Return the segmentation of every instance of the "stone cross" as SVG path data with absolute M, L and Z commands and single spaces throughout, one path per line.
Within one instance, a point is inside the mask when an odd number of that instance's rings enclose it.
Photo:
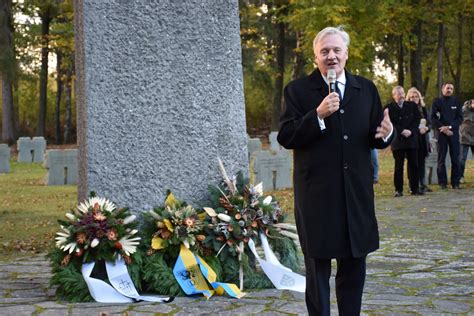
M 78 193 L 81 200 L 93 191 L 133 210 L 147 210 L 154 206 L 162 204 L 168 189 L 181 199 L 193 203 L 208 198 L 208 185 L 219 183 L 221 179 L 216 158 L 221 158 L 229 174 L 235 174 L 241 170 L 248 174 L 247 144 L 243 90 L 238 1 L 193 0 L 179 1 L 153 1 L 143 0 L 110 2 L 99 0 L 76 0 L 75 15 L 79 177 Z
M 44 162 L 44 155 L 46 148 L 46 140 L 42 137 L 33 137 L 33 139 L 26 137 L 20 137 L 17 142 L 17 148 L 19 153 L 18 156 L 18 162 Z
M 17 141 L 18 158 L 18 162 L 26 162 L 31 163 L 33 160 L 33 156 L 32 152 L 33 150 L 31 138 L 27 137 L 20 137 Z
M 0 144 L 0 173 L 9 173 L 10 171 L 10 149 L 8 145 L 9 144 Z
M 258 138 L 248 138 L 248 153 L 249 157 L 251 156 L 253 152 L 262 150 L 262 144 L 260 139 Z
M 56 185 L 77 184 L 77 164 L 78 166 L 77 157 L 77 149 L 68 149 L 64 150 L 47 150 L 46 155 L 46 159 L 44 165 L 48 170 L 47 181 L 47 185 Z
M 42 137 L 33 137 L 32 141 L 33 157 L 33 162 L 43 162 L 44 160 L 44 155 L 46 148 L 46 140 Z

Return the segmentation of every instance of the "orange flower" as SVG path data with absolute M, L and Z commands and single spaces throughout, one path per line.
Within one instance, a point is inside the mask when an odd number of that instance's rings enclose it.
M 97 212 L 99 213 L 94 214 L 94 219 L 98 221 L 102 221 L 106 220 L 105 214 L 104 216 L 101 212 Z
M 115 229 L 110 229 L 112 230 L 107 231 L 107 238 L 112 241 L 116 240 L 118 236 L 117 237 L 117 233 Z
M 207 238 L 206 237 L 205 235 L 197 235 L 196 238 L 197 240 L 202 242 L 203 241 Z
M 99 212 L 100 211 L 100 207 L 99 203 L 96 202 L 93 207 L 93 211 L 95 212 Z
M 189 227 L 192 227 L 194 225 L 195 221 L 195 219 L 188 217 L 184 219 L 184 224 Z
M 87 239 L 87 235 L 84 233 L 82 232 L 76 235 L 76 242 L 79 244 L 83 244 L 85 243 Z

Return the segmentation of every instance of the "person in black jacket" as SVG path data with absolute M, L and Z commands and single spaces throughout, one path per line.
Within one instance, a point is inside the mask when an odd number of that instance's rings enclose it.
M 434 130 L 434 135 L 438 141 L 438 156 L 437 167 L 438 183 L 442 189 L 447 189 L 447 174 L 445 162 L 447 153 L 449 146 L 449 150 L 451 161 L 451 184 L 454 189 L 460 189 L 460 176 L 459 154 L 460 150 L 459 133 L 459 127 L 463 119 L 462 110 L 462 106 L 458 99 L 453 96 L 454 88 L 453 84 L 447 82 L 442 84 L 442 97 L 434 99 L 432 106 L 431 118 Z
M 331 259 L 337 259 L 336 292 L 339 315 L 356 315 L 360 313 L 362 296 L 366 272 L 366 255 L 379 247 L 379 238 L 374 206 L 373 177 L 370 154 L 371 148 L 384 148 L 389 145 L 394 131 L 387 112 L 383 112 L 377 88 L 372 81 L 348 72 L 345 67 L 348 56 L 349 34 L 340 28 L 328 27 L 319 32 L 312 43 L 318 69 L 308 76 L 290 82 L 284 89 L 285 108 L 280 119 L 278 142 L 287 149 L 293 149 L 294 159 L 294 187 L 295 217 L 306 266 L 306 303 L 309 315 L 330 315 L 330 293 Z M 335 92 L 328 93 L 328 69 L 335 69 L 337 79 Z
M 397 86 L 392 89 L 392 96 L 395 102 L 391 103 L 385 107 L 389 109 L 390 118 L 395 128 L 397 134 L 391 145 L 392 153 L 395 161 L 394 174 L 395 197 L 399 197 L 403 196 L 403 183 L 404 161 L 406 156 L 410 175 L 409 181 L 410 189 L 412 195 L 423 195 L 425 191 L 419 190 L 418 160 L 417 156 L 418 144 L 418 128 L 420 121 L 420 113 L 416 104 L 410 101 L 405 101 L 405 95 L 403 87 Z
M 429 132 L 431 127 L 431 119 L 420 91 L 417 88 L 413 87 L 407 91 L 407 100 L 416 103 L 421 116 L 419 127 L 418 144 L 419 142 L 418 151 L 418 165 L 420 190 L 428 192 L 432 191 L 425 182 L 425 174 L 426 172 L 425 161 L 431 151 L 430 144 Z M 408 173 L 408 177 L 410 178 L 410 173 Z

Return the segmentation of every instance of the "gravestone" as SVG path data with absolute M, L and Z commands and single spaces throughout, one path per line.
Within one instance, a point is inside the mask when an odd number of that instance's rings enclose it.
M 260 139 L 258 138 L 248 138 L 248 145 L 247 143 L 248 149 L 248 155 L 250 160 L 250 156 L 256 151 L 258 151 L 262 150 L 262 143 Z
M 277 141 L 278 132 L 271 132 L 269 136 L 270 150 L 257 150 L 251 153 L 250 156 L 251 182 L 256 183 L 263 182 L 264 190 L 270 190 L 290 188 L 292 187 L 292 168 L 293 164 L 292 159 L 292 152 L 281 147 Z
M 33 162 L 43 162 L 44 160 L 44 155 L 46 148 L 46 140 L 42 137 L 33 137 L 32 142 L 33 158 Z
M 431 148 L 431 152 L 425 160 L 425 183 L 430 184 L 438 184 L 437 167 L 437 161 L 438 157 L 437 148 L 437 141 L 433 136 L 430 139 Z M 446 166 L 448 178 L 449 179 L 450 170 L 451 166 L 451 161 L 449 151 L 446 156 L 445 164 Z
M 0 173 L 9 173 L 10 171 L 10 149 L 8 145 L 9 144 L 0 144 Z
M 133 210 L 147 210 L 154 206 L 162 204 L 168 188 L 180 199 L 193 203 L 207 198 L 209 185 L 219 183 L 221 179 L 216 157 L 221 158 L 229 174 L 235 174 L 240 170 L 248 173 L 247 139 L 246 135 L 238 1 L 193 0 L 181 1 L 115 1 L 81 0 L 75 2 L 75 35 L 76 51 L 79 179 L 78 192 L 80 200 L 93 191 Z
M 68 149 L 64 150 L 47 150 L 46 155 L 46 159 L 44 165 L 48 170 L 47 181 L 46 180 L 47 185 L 62 185 L 77 184 L 78 161 L 77 160 L 77 149 Z
M 33 147 L 31 138 L 27 137 L 20 137 L 17 141 L 18 158 L 18 162 L 26 162 L 31 163 L 33 160 L 33 155 L 32 150 L 33 152 Z
M 278 143 L 277 138 L 278 132 L 274 131 L 269 134 L 270 149 L 273 151 L 286 150 Z
M 252 169 L 255 177 L 252 182 L 256 183 L 263 182 L 263 188 L 265 191 L 279 189 L 292 188 L 292 157 L 290 151 L 280 151 L 274 152 L 266 150 L 264 151 L 257 151 L 253 153 L 250 160 Z

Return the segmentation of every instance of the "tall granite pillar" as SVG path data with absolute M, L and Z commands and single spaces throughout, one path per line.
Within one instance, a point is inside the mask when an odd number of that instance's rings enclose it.
M 146 210 L 163 202 L 167 188 L 172 190 L 178 198 L 197 203 L 207 196 L 207 186 L 221 181 L 216 157 L 221 157 L 230 174 L 242 170 L 247 173 L 248 166 L 239 24 L 238 0 L 189 0 L 183 1 L 161 0 L 75 0 L 75 14 L 79 167 L 79 200 L 84 198 L 93 191 L 133 210 Z

